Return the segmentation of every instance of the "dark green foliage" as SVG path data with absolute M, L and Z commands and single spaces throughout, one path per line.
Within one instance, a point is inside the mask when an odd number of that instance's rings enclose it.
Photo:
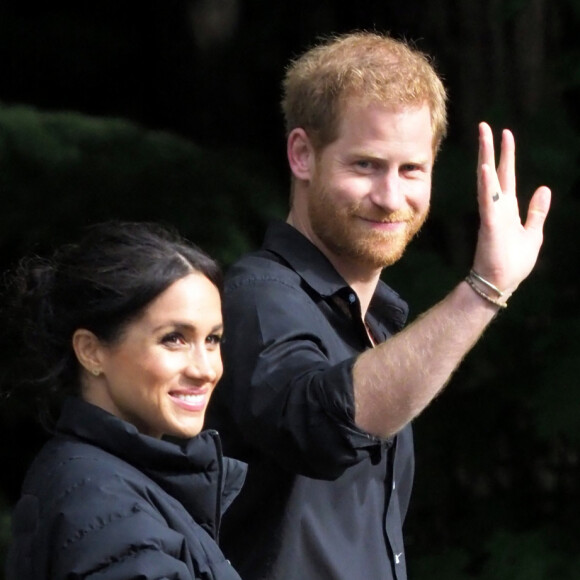
M 47 248 L 61 241 L 74 238 L 75 230 L 87 224 L 112 218 L 134 220 L 154 220 L 173 224 L 185 235 L 227 264 L 241 253 L 254 246 L 268 218 L 282 213 L 283 205 L 275 201 L 283 198 L 266 176 L 255 171 L 250 153 L 202 150 L 191 142 L 168 133 L 149 131 L 125 120 L 94 118 L 74 113 L 46 113 L 27 107 L 0 107 L 0 190 L 5 201 L 0 218 L 1 248 L 5 255 L 18 256 L 31 249 Z

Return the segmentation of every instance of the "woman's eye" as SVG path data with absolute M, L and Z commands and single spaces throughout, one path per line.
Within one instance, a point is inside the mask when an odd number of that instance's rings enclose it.
M 212 334 L 207 337 L 206 342 L 209 344 L 213 345 L 217 345 L 221 344 L 222 340 L 222 336 L 217 334 Z
M 162 343 L 168 345 L 180 345 L 185 344 L 185 340 L 182 334 L 177 332 L 173 332 L 165 335 L 162 339 Z

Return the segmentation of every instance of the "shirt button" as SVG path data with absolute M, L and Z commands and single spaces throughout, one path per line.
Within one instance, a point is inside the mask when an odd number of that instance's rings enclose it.
M 348 297 L 349 302 L 352 304 L 356 302 L 356 295 L 354 293 L 350 293 Z

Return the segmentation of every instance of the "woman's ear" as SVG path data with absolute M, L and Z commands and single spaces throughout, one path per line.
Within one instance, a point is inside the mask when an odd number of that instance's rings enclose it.
M 90 373 L 95 376 L 99 376 L 102 371 L 101 362 L 102 364 L 102 347 L 101 343 L 94 333 L 88 330 L 80 328 L 75 331 L 72 338 L 72 345 L 76 356 L 81 366 Z
M 295 128 L 290 132 L 287 142 L 287 154 L 289 165 L 293 174 L 296 179 L 307 181 L 311 179 L 313 171 L 315 159 L 315 153 L 311 142 L 305 130 L 301 128 Z

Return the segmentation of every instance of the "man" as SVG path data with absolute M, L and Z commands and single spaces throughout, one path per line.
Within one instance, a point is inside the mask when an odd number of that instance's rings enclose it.
M 382 269 L 396 262 L 428 216 L 433 163 L 446 129 L 445 90 L 426 57 L 406 44 L 377 34 L 355 33 L 327 41 L 304 54 L 289 66 L 284 83 L 283 107 L 287 125 L 287 153 L 292 176 L 292 195 L 287 223 L 272 224 L 261 250 L 242 258 L 228 273 L 224 300 L 226 337 L 224 352 L 226 374 L 210 408 L 209 424 L 221 431 L 226 451 L 249 462 L 248 483 L 224 524 L 221 537 L 223 550 L 245 579 L 298 580 L 383 580 L 407 578 L 401 527 L 408 507 L 413 473 L 412 420 L 430 403 L 496 314 L 534 266 L 542 241 L 542 229 L 550 204 L 550 190 L 541 186 L 532 197 L 525 225 L 521 224 L 515 190 L 514 141 L 510 131 L 503 131 L 500 162 L 496 172 L 492 132 L 484 122 L 479 128 L 478 201 L 481 222 L 472 271 L 439 303 L 402 331 L 408 308 L 401 298 L 380 280 Z

